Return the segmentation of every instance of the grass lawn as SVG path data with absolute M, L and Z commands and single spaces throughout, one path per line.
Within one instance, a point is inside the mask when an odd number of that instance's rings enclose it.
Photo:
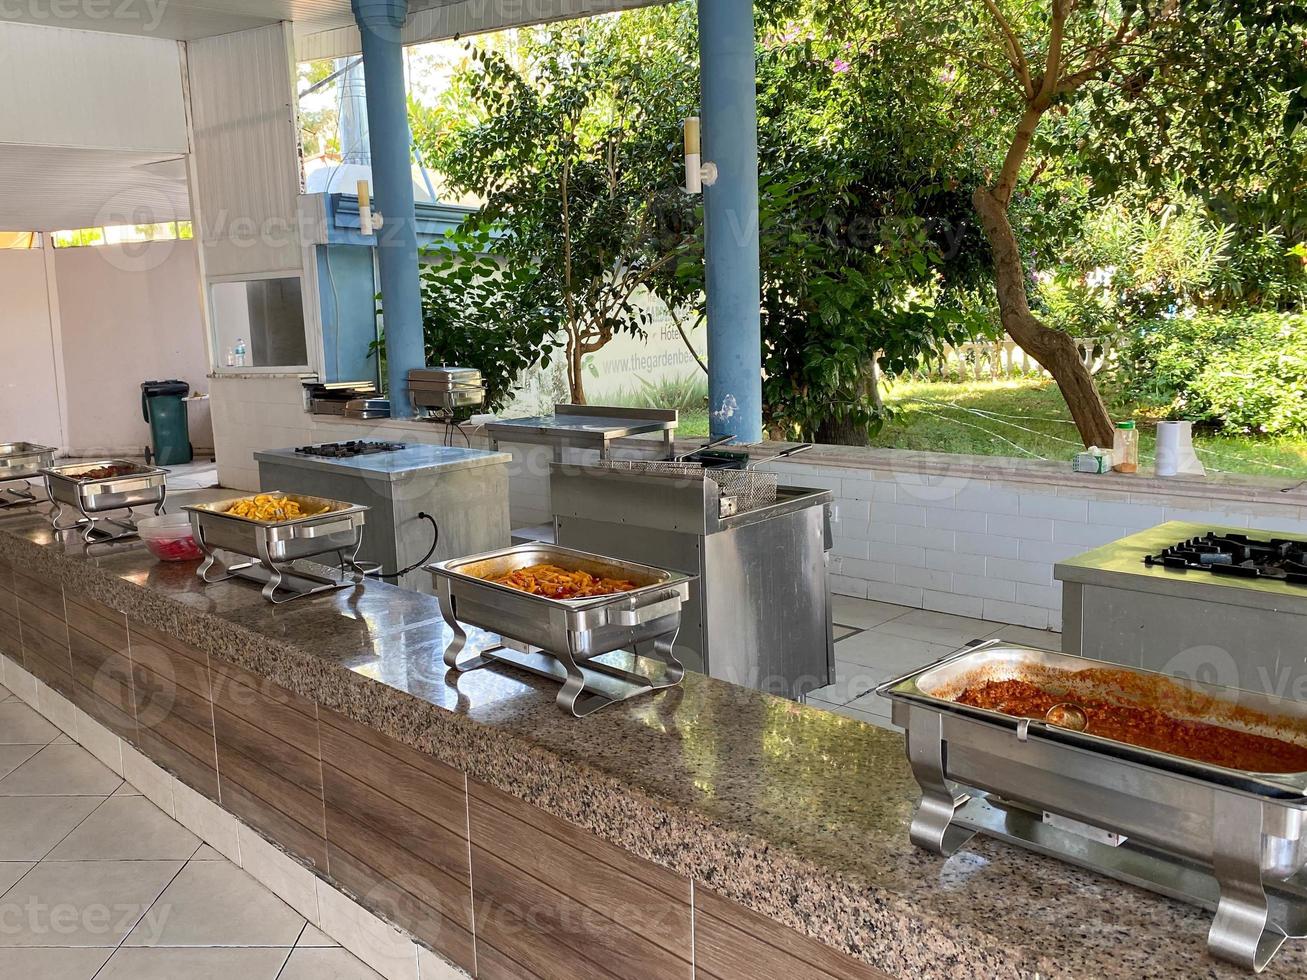
M 1060 392 L 1051 381 L 1038 378 L 959 383 L 902 381 L 885 384 L 885 403 L 896 413 L 873 442 L 874 446 L 926 451 L 1049 459 L 1068 462 L 1081 445 Z M 1271 438 L 1223 435 L 1200 432 L 1195 434 L 1196 450 L 1209 471 L 1291 478 L 1307 478 L 1307 436 Z M 708 414 L 682 412 L 678 435 L 687 438 L 707 437 Z M 1141 426 L 1141 460 L 1152 463 L 1155 439 L 1151 421 L 1142 415 L 1135 415 Z M 1124 418 L 1133 413 L 1117 410 Z

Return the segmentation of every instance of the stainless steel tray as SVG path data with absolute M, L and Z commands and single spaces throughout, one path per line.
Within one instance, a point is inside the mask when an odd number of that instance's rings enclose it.
M 524 544 L 481 555 L 444 561 L 427 566 L 435 580 L 443 616 L 455 634 L 443 658 L 448 668 L 463 671 L 506 660 L 526 669 L 556 677 L 565 682 L 556 699 L 560 707 L 579 717 L 620 700 L 679 684 L 685 670 L 672 651 L 680 626 L 682 605 L 688 600 L 691 576 L 643 564 L 614 559 L 547 544 Z M 531 594 L 487 580 L 521 568 L 546 563 L 603 577 L 623 578 L 636 584 L 635 590 L 611 595 L 562 600 Z M 467 639 L 465 623 L 499 635 L 507 646 L 527 655 L 538 649 L 558 661 L 561 671 L 540 670 L 519 658 L 487 652 L 463 662 L 459 658 Z M 668 667 L 661 681 L 594 662 L 597 657 L 620 650 L 663 661 Z M 581 666 L 634 684 L 618 698 L 586 691 L 590 682 Z
M 140 507 L 153 507 L 155 515 L 162 513 L 166 497 L 166 470 L 122 459 L 105 459 L 89 462 L 47 467 L 42 470 L 48 495 L 54 507 L 50 515 L 51 525 L 59 532 L 81 527 L 83 540 L 88 543 L 98 539 L 113 539 L 130 536 L 137 532 L 131 513 L 118 518 L 103 517 L 108 513 Z M 93 477 L 86 474 L 107 466 L 125 467 L 127 472 L 113 477 Z M 71 524 L 61 524 L 65 506 L 75 507 L 81 516 Z
M 1307 773 L 1266 774 L 1226 768 L 1155 750 L 956 702 L 954 698 L 969 684 L 1012 679 L 1030 680 L 1054 691 L 1061 682 L 1083 691 L 1093 685 L 1082 673 L 1096 667 L 1113 674 L 1126 674 L 1168 694 L 1167 710 L 1179 717 L 1307 745 L 1307 703 L 1187 680 L 1150 671 L 1068 655 L 997 644 L 960 651 L 943 660 L 877 687 L 882 696 L 929 705 L 944 711 L 981 719 L 1013 731 L 1024 729 L 1028 736 L 1074 746 L 1127 761 L 1214 782 L 1242 792 L 1307 806 Z M 1092 691 L 1106 700 L 1121 700 L 1110 687 Z
M 689 576 L 637 563 L 622 561 L 546 544 L 525 544 L 481 555 L 444 561 L 427 566 L 441 587 L 448 583 L 451 594 L 457 599 L 459 617 L 478 626 L 549 650 L 568 649 L 568 634 L 574 634 L 579 647 L 574 653 L 587 658 L 620 649 L 670 615 L 679 618 L 681 604 L 688 598 Z M 545 562 L 570 570 L 582 570 L 598 577 L 623 578 L 636 584 L 636 590 L 607 596 L 562 600 L 535 595 L 487 580 L 518 569 Z
M 368 507 L 327 498 L 273 491 L 265 495 L 295 501 L 306 512 L 306 516 L 286 521 L 262 522 L 226 512 L 233 504 L 252 496 L 248 494 L 218 502 L 186 506 L 197 542 L 207 553 L 218 549 L 271 562 L 287 562 L 345 549 L 353 550 Z
M 40 477 L 42 470 L 53 465 L 55 449 L 24 442 L 0 443 L 0 483 Z
M 1211 685 L 1193 683 L 1109 663 L 990 642 L 957 651 L 942 660 L 876 688 L 893 702 L 893 722 L 906 730 L 908 758 L 923 795 L 909 827 L 912 842 L 939 855 L 951 854 L 980 832 L 1215 911 L 1208 937 L 1209 953 L 1255 973 L 1263 970 L 1289 937 L 1307 937 L 1307 797 L 1303 775 L 1253 773 L 1222 768 L 1011 715 L 956 703 L 953 699 L 971 679 L 1047 678 L 1089 668 L 1131 675 L 1147 685 L 1176 684 L 1178 703 L 1194 707 L 1194 718 L 1307 744 L 1307 705 Z M 1235 706 L 1269 716 L 1240 721 Z

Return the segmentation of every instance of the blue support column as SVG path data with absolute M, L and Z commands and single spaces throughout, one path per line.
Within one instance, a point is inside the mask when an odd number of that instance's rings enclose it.
M 352 0 L 352 9 L 361 34 L 371 152 L 374 208 L 383 216 L 384 225 L 377 233 L 377 240 L 391 410 L 394 417 L 410 417 L 413 413 L 407 386 L 407 372 L 425 363 L 414 204 L 403 53 L 399 38 L 408 10 L 408 0 Z
M 713 436 L 733 434 L 741 444 L 761 441 L 762 415 L 759 240 L 758 235 L 758 160 L 754 7 L 752 0 L 699 0 L 703 160 L 717 165 L 718 180 L 705 190 L 707 313 L 711 431 Z

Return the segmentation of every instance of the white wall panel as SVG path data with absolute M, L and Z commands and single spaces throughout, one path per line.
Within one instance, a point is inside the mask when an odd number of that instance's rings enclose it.
M 289 23 L 189 42 L 187 55 L 197 178 L 196 203 L 207 278 L 302 269 L 302 258 L 295 211 L 300 190 L 291 31 Z
M 178 44 L 169 40 L 0 22 L 0 143 L 134 150 L 181 154 L 188 150 Z
M 4 299 L 0 314 L 0 425 L 0 441 L 28 441 L 59 448 L 66 444 L 61 424 L 55 341 L 53 336 L 43 250 L 0 250 L 0 294 Z

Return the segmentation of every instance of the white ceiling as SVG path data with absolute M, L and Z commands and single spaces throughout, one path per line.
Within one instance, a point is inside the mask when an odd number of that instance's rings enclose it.
M 294 21 L 296 33 L 303 35 L 354 25 L 350 0 L 102 0 L 80 3 L 59 3 L 52 0 L 12 0 L 0 5 L 0 19 L 56 27 L 187 40 L 230 33 L 286 20 Z M 413 12 L 451 3 L 456 0 L 409 0 Z
M 110 225 L 165 222 L 190 218 L 189 196 L 183 167 L 152 154 L 124 151 L 0 145 L 0 230 L 59 230 Z

